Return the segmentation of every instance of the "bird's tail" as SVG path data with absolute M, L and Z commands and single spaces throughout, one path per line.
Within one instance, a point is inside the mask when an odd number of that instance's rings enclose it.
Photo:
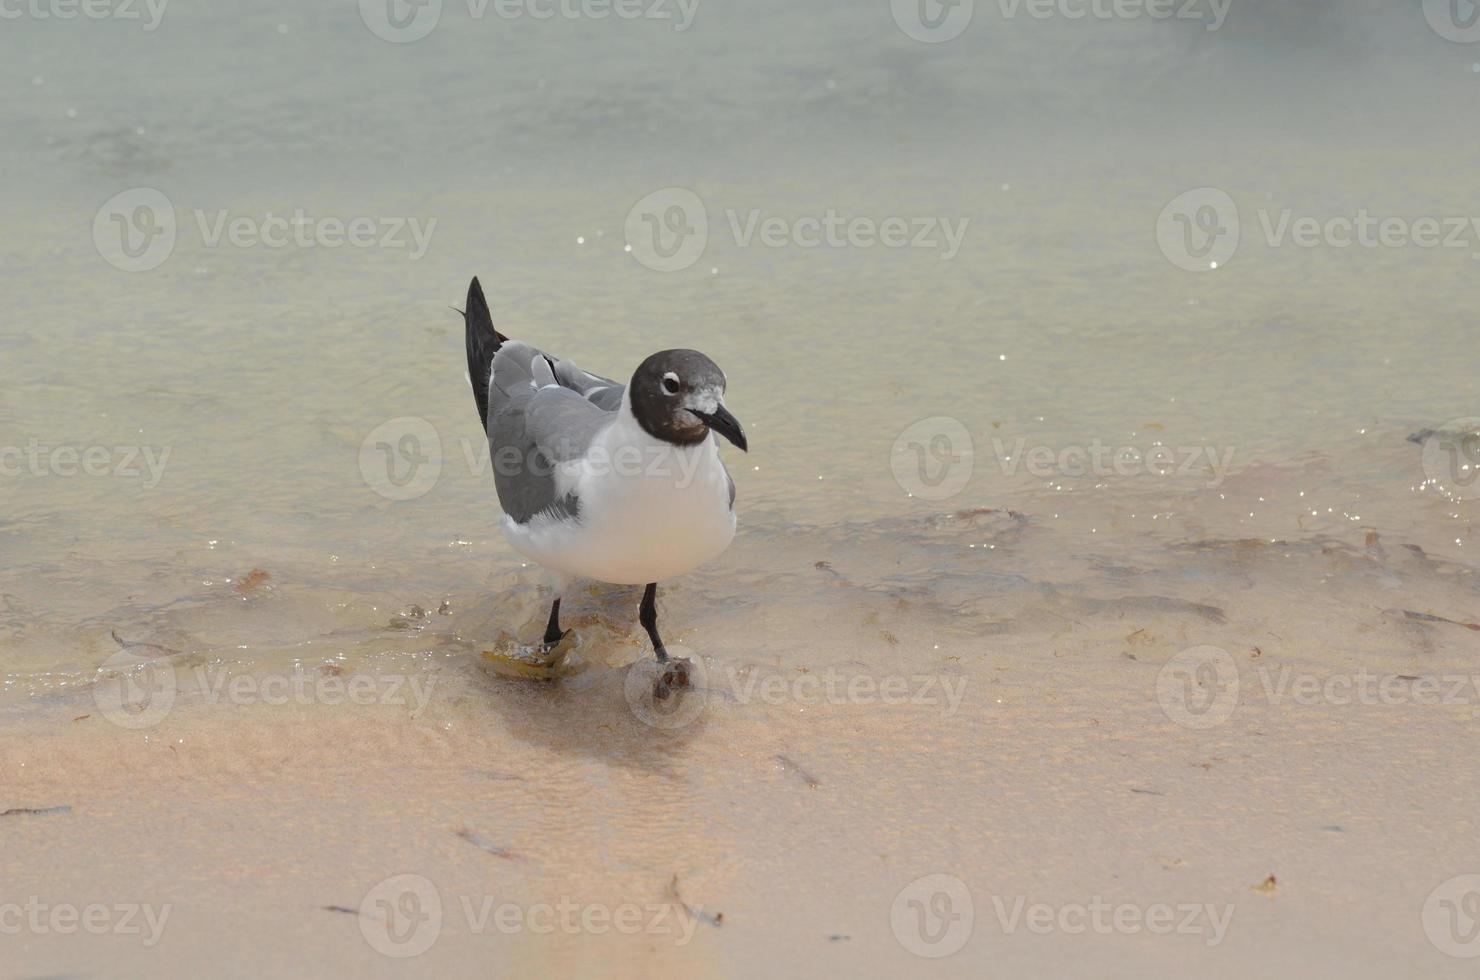
M 488 422 L 488 400 L 493 358 L 507 338 L 495 330 L 489 308 L 478 279 L 474 277 L 470 285 L 464 314 L 468 371 L 478 412 L 486 433 Z

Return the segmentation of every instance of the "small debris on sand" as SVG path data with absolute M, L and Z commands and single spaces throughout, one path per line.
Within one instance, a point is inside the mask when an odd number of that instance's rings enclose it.
M 1277 883 L 1275 874 L 1269 874 L 1263 882 L 1255 886 L 1251 886 L 1251 890 L 1264 894 L 1273 899 L 1277 890 Z
M 470 843 L 489 854 L 507 860 L 515 860 L 519 857 L 509 849 L 495 844 L 466 828 L 456 831 L 456 836 Z
M 24 807 L 8 809 L 0 813 L 0 818 L 13 816 L 34 815 L 46 815 L 66 813 L 71 812 L 71 806 L 64 805 L 39 808 L 30 808 Z
M 109 631 L 113 640 L 122 648 L 138 656 L 159 657 L 178 656 L 183 651 L 150 643 L 124 640 L 115 628 Z
M 809 787 L 814 789 L 820 786 L 820 781 L 794 761 L 787 756 L 778 754 L 774 757 L 786 769 L 797 774 Z
M 358 909 L 355 909 L 337 905 L 322 906 L 322 910 L 336 913 L 353 915 L 357 916 L 360 914 Z
M 1431 614 L 1404 609 L 1402 613 L 1407 619 L 1424 622 L 1442 623 L 1460 626 L 1475 631 L 1480 631 L 1480 624 L 1471 623 L 1459 621 Z
M 703 921 L 717 928 L 723 924 L 723 913 L 719 912 L 712 914 L 708 914 L 700 907 L 691 906 L 683 900 L 678 890 L 679 875 L 675 872 L 670 881 L 668 889 L 670 899 L 696 919 Z
M 239 594 L 245 595 L 260 587 L 271 578 L 270 574 L 261 568 L 254 568 L 234 584 L 235 591 Z

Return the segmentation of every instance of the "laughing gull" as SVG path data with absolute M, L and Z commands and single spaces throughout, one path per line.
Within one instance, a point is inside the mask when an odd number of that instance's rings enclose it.
M 725 550 L 736 531 L 735 486 L 720 459 L 715 432 L 745 452 L 749 448 L 741 425 L 723 404 L 727 378 L 711 359 L 695 350 L 663 350 L 644 359 L 626 387 L 497 332 L 477 277 L 470 284 L 465 319 L 468 366 L 475 402 L 489 442 L 505 536 L 518 552 L 560 575 L 645 587 L 638 616 L 662 665 L 670 662 L 656 623 L 656 583 L 707 562 Z M 560 596 L 557 588 L 543 640 L 547 653 L 566 635 L 559 625 Z M 680 668 L 665 678 L 681 686 L 687 682 L 686 663 Z

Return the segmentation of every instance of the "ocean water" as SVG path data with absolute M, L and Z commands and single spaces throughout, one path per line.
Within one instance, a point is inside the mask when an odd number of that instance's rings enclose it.
M 726 454 L 739 486 L 741 537 L 734 554 L 692 580 L 762 609 L 780 543 L 853 533 L 874 542 L 865 584 L 881 589 L 903 550 L 938 541 L 941 515 L 981 508 L 1013 511 L 1056 544 L 1033 558 L 1029 579 L 1051 578 L 1068 551 L 1119 566 L 1131 552 L 1173 578 L 1177 550 L 1201 540 L 1365 544 L 1367 531 L 1466 567 L 1474 506 L 1439 484 L 1444 455 L 1406 440 L 1477 411 L 1472 305 L 1480 232 L 1448 223 L 1479 212 L 1473 132 L 1458 122 L 1479 95 L 1465 52 L 1407 9 L 1241 7 L 1223 22 L 1039 18 L 986 8 L 949 44 L 913 40 L 880 5 L 702 5 L 691 21 L 507 17 L 450 4 L 429 36 L 408 44 L 381 40 L 353 4 L 168 7 L 160 20 L 22 18 L 7 28 L 4 173 L 2 446 L 6 690 L 25 694 L 89 680 L 120 637 L 233 661 L 424 652 L 425 634 L 383 632 L 406 609 L 451 603 L 450 632 L 469 648 L 492 623 L 517 633 L 501 594 L 538 585 L 506 545 L 464 373 L 459 306 L 469 277 L 481 275 L 503 331 L 621 378 L 651 349 L 698 346 L 724 366 L 753 452 Z M 1204 216 L 1159 217 L 1174 197 L 1214 187 L 1233 201 L 1241 232 L 1222 268 L 1187 271 L 1167 256 Z M 1359 215 L 1407 222 L 1432 216 L 1458 247 L 1299 245 L 1289 223 Z M 660 257 L 649 224 L 688 191 L 709 226 L 702 253 Z M 988 590 L 1008 573 L 996 554 L 953 571 L 954 549 L 927 550 L 924 570 Z M 1315 568 L 1275 601 L 1320 586 Z M 903 248 L 875 242 L 889 218 Z M 333 228 L 367 221 L 358 245 Z M 139 259 L 114 245 L 126 231 Z

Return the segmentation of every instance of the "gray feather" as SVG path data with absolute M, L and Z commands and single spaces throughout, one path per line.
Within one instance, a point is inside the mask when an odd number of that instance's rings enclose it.
M 624 387 L 610 380 L 589 374 L 569 362 L 555 359 L 519 341 L 504 342 L 493 360 L 489 385 L 489 439 L 500 506 L 517 523 L 524 524 L 540 513 L 563 518 L 579 519 L 580 502 L 573 494 L 557 495 L 554 465 L 582 457 L 598 434 L 615 419 Z

